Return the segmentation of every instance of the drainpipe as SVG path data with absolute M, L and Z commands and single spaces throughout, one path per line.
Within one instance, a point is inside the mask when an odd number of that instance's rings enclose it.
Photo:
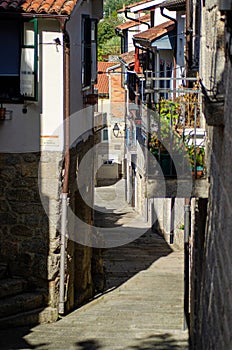
M 190 199 L 186 198 L 185 200 L 184 211 L 184 329 L 190 328 L 189 327 L 189 283 L 190 279 L 189 272 L 190 265 L 189 264 L 189 239 L 191 231 L 191 214 L 190 203 Z
M 121 38 L 121 53 L 124 53 L 125 51 L 125 38 L 123 34 L 121 34 L 119 29 L 117 27 L 115 30 L 115 34 Z
M 191 14 L 191 5 L 190 0 L 186 0 L 186 64 L 186 76 L 189 76 L 189 72 L 191 68 L 192 64 L 192 33 Z M 187 86 L 189 86 L 189 82 L 187 80 Z
M 69 173 L 70 161 L 70 153 L 69 149 L 70 141 L 70 124 L 69 120 L 70 112 L 70 49 L 69 38 L 68 34 L 65 29 L 65 23 L 63 23 L 62 30 L 63 30 L 64 46 L 64 153 L 64 172 L 63 185 L 61 197 L 61 243 L 60 252 L 61 256 L 60 261 L 60 274 L 59 297 L 59 313 L 64 315 L 65 309 L 64 305 L 65 303 L 65 276 L 66 254 L 66 245 L 67 223 L 68 194 Z
M 135 47 L 135 52 L 134 56 L 135 58 L 135 62 L 134 69 L 136 73 L 139 73 L 140 68 L 139 55 L 139 49 L 136 45 Z
M 171 17 L 164 13 L 164 8 L 162 7 L 160 7 L 160 11 L 162 16 L 166 18 L 175 22 L 174 40 L 174 62 L 173 75 L 174 79 L 173 84 L 173 89 L 176 90 L 176 64 L 177 46 L 177 21 L 176 19 Z M 175 99 L 176 95 L 175 91 L 173 95 L 174 99 Z
M 124 12 L 126 18 L 130 20 L 134 21 L 140 24 L 144 24 L 148 26 L 148 29 L 152 28 L 151 27 L 149 23 L 145 22 L 142 21 L 136 18 L 129 17 L 128 15 L 128 11 L 126 8 Z

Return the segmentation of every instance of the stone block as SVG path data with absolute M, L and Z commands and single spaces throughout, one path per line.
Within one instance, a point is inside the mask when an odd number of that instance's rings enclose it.
M 7 240 L 6 239 L 1 242 L 1 256 L 7 258 L 7 260 L 10 259 L 14 259 L 17 255 L 19 251 L 19 246 L 18 242 Z
M 49 247 L 50 253 L 55 253 L 59 251 L 60 249 L 60 237 L 55 238 L 57 239 L 51 239 L 50 241 L 50 245 Z
M 36 228 L 37 227 L 41 224 L 42 220 L 42 219 L 41 215 L 29 214 L 25 215 L 24 214 L 23 223 L 25 225 L 32 226 Z
M 6 196 L 9 201 L 27 203 L 29 203 L 33 202 L 33 193 L 31 190 L 27 189 L 23 189 L 11 188 L 12 189 L 8 189 Z
M 15 225 L 10 228 L 10 232 L 12 235 L 13 236 L 17 237 L 21 236 L 25 236 L 29 237 L 33 236 L 33 229 L 30 228 L 30 227 L 20 224 L 16 225 Z
M 9 225 L 16 224 L 17 220 L 15 216 L 15 215 L 8 213 L 0 213 L 0 221 L 1 225 Z
M 31 178 L 21 177 L 19 178 L 15 178 L 13 182 L 14 183 L 14 187 L 17 188 L 21 188 L 21 187 L 33 189 L 31 188 L 38 188 L 38 182 L 37 178 Z
M 38 169 L 39 171 L 38 164 L 36 163 L 29 163 L 27 164 L 22 164 L 21 168 L 21 172 L 22 176 L 27 177 L 37 178 L 39 175 Z
M 30 163 L 38 163 L 40 159 L 40 157 L 39 153 L 26 153 L 28 154 L 23 154 L 22 157 L 25 162 Z
M 48 273 L 47 268 L 47 255 L 35 254 L 33 266 L 32 268 L 34 276 L 38 278 L 43 278 L 41 279 L 47 280 Z
M 21 246 L 20 244 L 22 250 L 28 252 L 42 254 L 46 256 L 46 255 L 48 251 L 48 244 L 47 240 L 43 239 L 43 238 L 34 236 L 30 239 L 25 239 L 27 240 L 22 241 Z
M 0 177 L 2 180 L 11 181 L 12 181 L 13 178 L 16 177 L 16 172 L 17 172 L 15 168 L 15 167 L 11 166 L 13 167 L 5 167 L 0 170 Z
M 4 200 L 0 200 L 0 210 L 1 214 L 3 212 L 8 212 L 9 211 L 9 207 L 8 203 Z
M 15 212 L 21 214 L 31 214 L 42 215 L 44 214 L 44 210 L 41 204 L 22 203 L 20 202 L 16 203 L 12 202 L 11 204 L 10 202 L 11 209 Z
M 6 154 L 5 157 L 5 165 L 13 165 L 20 164 L 22 159 L 20 154 Z
M 32 275 L 32 266 L 33 262 L 34 254 L 26 253 L 20 253 L 18 251 L 16 256 L 15 254 L 14 261 L 12 258 L 9 262 L 9 268 L 12 274 L 15 275 L 26 277 L 28 277 Z M 9 257 L 9 252 L 8 255 Z
M 5 181 L 0 180 L 0 197 L 4 196 L 5 192 L 7 188 L 7 184 L 9 184 Z
M 57 277 L 56 279 L 48 282 L 49 298 L 48 303 L 50 307 L 56 307 L 58 305 L 59 297 L 59 278 Z
M 48 163 L 41 163 L 39 176 L 43 179 L 56 179 L 60 177 L 61 168 L 56 164 L 58 163 L 50 162 Z
M 48 261 L 47 259 L 48 265 L 48 279 L 49 281 L 53 280 L 57 277 L 59 273 L 60 263 L 60 254 L 52 254 L 48 256 Z
M 46 198 L 50 200 L 59 200 L 60 194 L 60 183 L 57 178 L 55 181 L 53 177 L 53 179 L 42 179 L 44 178 L 40 179 L 40 185 L 39 183 L 41 193 L 42 195 L 42 200 L 45 201 L 46 199 Z
M 48 307 L 39 313 L 38 322 L 41 323 L 48 323 L 55 322 L 58 318 L 58 309 L 54 307 Z

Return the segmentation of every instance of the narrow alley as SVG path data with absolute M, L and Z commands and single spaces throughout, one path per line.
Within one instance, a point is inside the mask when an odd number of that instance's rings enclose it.
M 66 349 L 87 350 L 106 349 L 111 350 L 122 349 L 129 350 L 135 349 L 139 350 L 148 349 L 188 349 L 188 331 L 184 329 L 183 294 L 183 252 L 171 249 L 163 238 L 149 230 L 146 223 L 142 223 L 142 218 L 126 205 L 115 208 L 111 205 L 112 201 L 108 200 L 107 217 L 109 222 L 113 221 L 118 224 L 118 230 L 122 232 L 132 219 L 134 229 L 142 228 L 147 232 L 132 242 L 118 247 L 105 249 L 103 255 L 106 274 L 106 283 L 105 292 L 96 296 L 94 300 L 72 312 L 55 323 L 38 325 L 33 327 L 24 327 L 0 331 L 0 349 Z M 121 192 L 115 190 L 114 186 L 99 187 L 97 207 L 102 206 L 107 198 L 113 198 L 112 194 Z M 99 216 L 96 220 L 97 225 L 103 224 L 107 225 L 107 220 L 103 221 L 103 217 Z M 122 196 L 117 196 L 121 202 Z M 114 205 L 119 202 L 114 199 Z M 120 211 L 124 213 L 120 216 Z

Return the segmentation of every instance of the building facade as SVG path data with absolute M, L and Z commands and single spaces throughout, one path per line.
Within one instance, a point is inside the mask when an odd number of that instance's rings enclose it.
M 231 138 L 230 134 L 231 128 L 231 55 L 230 49 L 231 29 L 231 2 L 206 1 L 200 7 L 200 14 L 198 18 L 202 35 L 200 41 L 200 60 L 199 65 L 202 81 L 203 103 L 203 110 L 207 125 L 208 145 L 209 183 L 210 184 L 208 204 L 202 200 L 198 201 L 196 209 L 196 220 L 193 258 L 192 293 L 192 320 L 191 337 L 193 349 L 230 349 L 232 345 L 230 326 L 232 301 L 231 286 L 232 281 L 230 252 L 231 242 L 230 222 L 231 202 L 231 192 L 230 188 L 231 178 L 230 173 L 231 163 L 229 154 L 231 150 Z
M 94 116 L 91 98 L 97 73 L 96 64 L 96 24 L 102 13 L 102 1 L 54 1 L 50 3 L 27 1 L 6 1 L 0 5 L 0 38 L 5 54 L 1 55 L 0 90 L 1 114 L 0 128 L 1 198 L 1 208 L 0 251 L 2 271 L 2 286 L 7 285 L 4 297 L 8 304 L 17 304 L 17 298 L 24 300 L 19 306 L 1 314 L 1 324 L 7 325 L 56 320 L 59 313 L 63 314 L 93 295 L 98 282 L 94 282 L 93 271 L 97 269 L 98 253 L 78 239 L 79 228 L 67 220 L 67 208 L 91 226 L 93 219 L 93 211 L 80 199 L 80 187 L 84 187 L 88 194 L 91 203 L 93 199 L 93 185 L 93 165 L 89 170 L 89 183 L 81 183 L 77 189 L 78 169 L 87 151 L 93 147 Z

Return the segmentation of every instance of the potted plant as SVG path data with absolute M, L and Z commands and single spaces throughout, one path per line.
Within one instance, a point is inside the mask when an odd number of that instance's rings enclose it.
M 203 176 L 204 170 L 205 152 L 205 151 L 204 147 L 200 146 L 198 146 L 194 147 L 194 145 L 191 145 L 187 146 L 187 152 L 189 157 L 189 161 L 192 169 L 192 173 L 194 177 L 199 178 Z
M 6 112 L 6 108 L 4 108 L 2 103 L 1 102 L 0 113 L 0 120 L 4 120 L 5 118 Z

